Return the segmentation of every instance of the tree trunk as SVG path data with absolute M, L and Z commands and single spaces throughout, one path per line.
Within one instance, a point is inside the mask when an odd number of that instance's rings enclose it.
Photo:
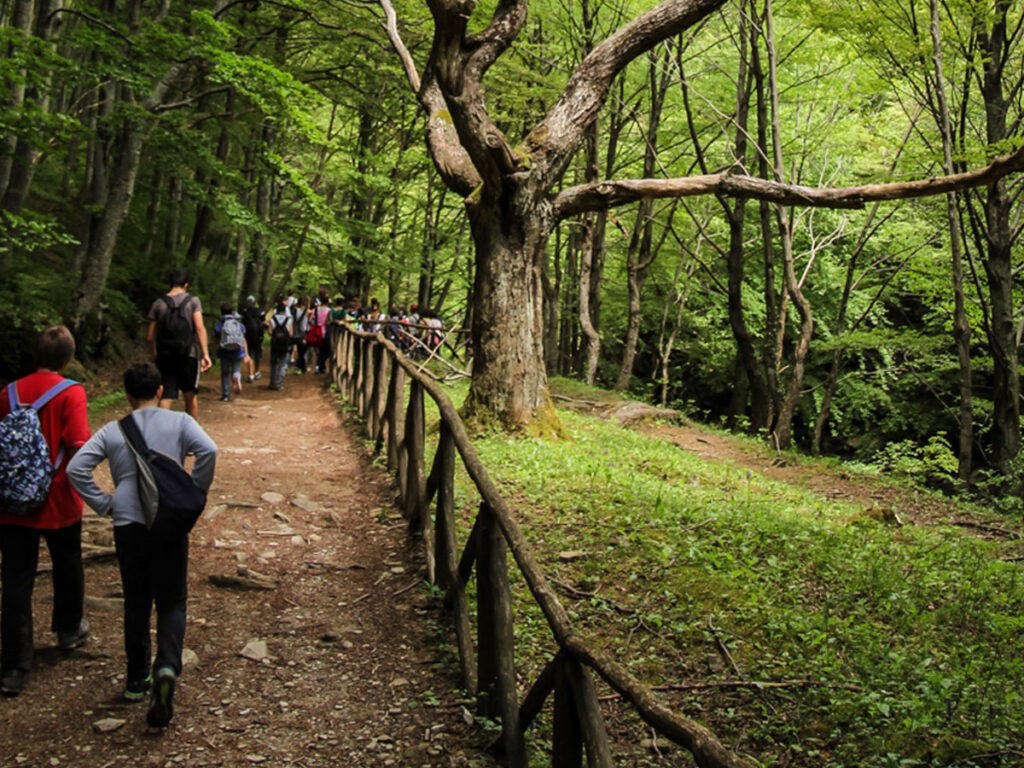
M 642 318 L 641 307 L 641 296 L 648 269 L 655 256 L 653 248 L 653 200 L 644 200 L 639 204 L 636 222 L 627 252 L 627 278 L 629 298 L 627 328 L 622 360 L 614 390 L 621 392 L 626 391 L 630 386 L 637 349 Z M 651 102 L 649 112 L 643 169 L 644 177 L 650 177 L 655 173 L 657 160 L 657 144 L 662 110 L 668 87 L 669 61 L 664 60 L 653 52 L 648 52 L 648 84 Z M 659 79 L 659 71 L 663 73 Z
M 486 193 L 468 209 L 476 252 L 476 271 L 472 325 L 473 381 L 463 411 L 471 423 L 484 424 L 496 421 L 503 428 L 541 434 L 560 433 L 561 429 L 548 394 L 543 352 L 542 266 L 547 238 L 550 231 L 550 205 L 536 196 L 536 190 L 528 185 L 515 186 L 511 179 L 499 198 Z
M 790 209 L 776 205 L 775 210 L 780 242 L 782 247 L 784 279 L 787 294 L 800 314 L 800 332 L 793 352 L 790 381 L 780 409 L 774 431 L 778 448 L 789 449 L 792 439 L 792 424 L 796 408 L 801 396 L 806 360 L 813 331 L 813 317 L 810 305 L 804 296 L 795 273 L 791 213 Z M 771 98 L 772 149 L 776 176 L 779 180 L 786 180 L 783 160 L 779 103 L 779 88 L 777 76 L 777 57 L 772 0 L 766 0 L 764 31 L 769 57 L 769 87 Z
M 6 195 L 11 175 L 18 138 L 17 134 L 9 133 L 0 137 L 0 199 Z M 34 0 L 14 0 L 8 27 L 20 31 L 25 38 L 31 34 L 34 14 Z M 23 78 L 18 77 L 6 95 L 3 106 L 8 110 L 13 111 L 20 109 L 24 103 L 26 91 Z M 9 47 L 8 56 L 14 51 Z
M 105 206 L 94 230 L 84 260 L 81 280 L 75 299 L 70 320 L 70 327 L 77 332 L 81 329 L 87 317 L 97 309 L 106 284 L 114 248 L 132 198 L 142 148 L 144 141 L 142 133 L 129 126 L 122 134 L 117 144 L 116 154 L 111 170 Z
M 986 188 L 985 210 L 987 250 L 984 266 L 988 282 L 991 316 L 989 345 L 993 361 L 993 429 L 992 449 L 993 463 L 1003 474 L 1009 470 L 1009 464 L 1020 449 L 1019 368 L 1013 306 L 1013 275 L 1010 216 L 1012 201 L 1008 195 L 1005 181 L 1001 179 Z M 983 61 L 982 96 L 985 104 L 986 136 L 989 146 L 996 146 L 1007 139 L 1007 102 L 1003 92 L 1003 76 L 1006 59 L 1007 36 L 1006 17 L 1010 3 L 1005 0 L 996 2 L 996 17 L 990 30 L 979 32 L 981 50 L 986 54 Z
M 958 476 L 963 483 L 968 482 L 971 472 L 973 448 L 973 413 L 970 344 L 971 331 L 965 308 L 963 258 L 963 250 L 956 192 L 951 192 L 946 195 L 946 214 L 949 228 L 954 300 L 954 316 L 953 333 L 959 365 L 959 380 L 960 400 L 958 446 Z M 950 116 L 945 86 L 940 27 L 939 5 L 937 0 L 931 0 L 931 31 L 935 72 L 935 86 L 936 106 L 942 135 L 944 172 L 948 175 L 954 172 L 952 155 L 953 141 Z
M 43 150 L 37 148 L 37 143 L 19 139 L 11 157 L 9 174 L 4 171 L 3 165 L 6 161 L 6 157 L 0 148 L 0 191 L 3 209 L 15 213 L 19 213 L 29 192 L 36 167 Z M 55 13 L 62 5 L 62 0 L 38 0 L 34 15 L 34 35 L 44 42 L 50 42 L 56 34 L 57 24 Z M 24 91 L 24 98 L 35 102 L 40 112 L 45 113 L 50 110 L 50 77 L 46 76 L 40 88 Z M 5 176 L 8 180 L 5 191 L 2 180 Z

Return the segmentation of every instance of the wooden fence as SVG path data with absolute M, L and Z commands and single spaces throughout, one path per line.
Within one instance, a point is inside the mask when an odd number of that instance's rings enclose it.
M 527 545 L 514 516 L 478 458 L 457 411 L 443 390 L 382 335 L 363 333 L 341 323 L 332 327 L 332 374 L 339 393 L 357 409 L 378 452 L 386 449 L 387 466 L 397 477 L 403 513 L 411 529 L 423 538 L 429 580 L 445 591 L 459 652 L 460 672 L 464 689 L 476 698 L 479 715 L 501 722 L 500 746 L 505 763 L 513 768 L 526 768 L 528 763 L 524 732 L 538 716 L 548 696 L 554 693 L 551 764 L 560 768 L 580 766 L 585 751 L 588 766 L 604 768 L 614 764 L 593 676 L 594 672 L 636 709 L 640 716 L 659 733 L 690 751 L 701 768 L 754 768 L 754 764 L 723 746 L 715 735 L 696 722 L 671 711 L 626 668 L 579 635 Z M 554 643 L 550 660 L 520 702 L 516 684 L 512 595 L 508 575 L 508 551 L 549 625 Z M 472 529 L 460 551 L 455 523 L 454 488 L 457 454 L 482 499 Z M 429 474 L 425 465 L 425 395 L 433 398 L 440 413 L 438 442 Z M 476 567 L 476 617 L 470 615 L 466 590 Z

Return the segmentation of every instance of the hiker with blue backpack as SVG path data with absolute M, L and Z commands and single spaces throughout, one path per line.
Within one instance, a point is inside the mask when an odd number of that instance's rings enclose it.
M 86 642 L 89 627 L 83 615 L 84 583 L 81 544 L 83 502 L 71 486 L 66 473 L 67 462 L 89 438 L 86 393 L 81 385 L 62 376 L 75 352 L 75 340 L 66 326 L 52 326 L 40 333 L 36 351 L 37 371 L 9 384 L 0 393 L 0 607 L 0 692 L 11 697 L 22 691 L 34 657 L 32 596 L 38 561 L 40 537 L 46 541 L 52 563 L 53 602 L 51 629 L 57 633 L 57 646 L 67 651 Z
M 133 364 L 124 374 L 124 386 L 132 412 L 123 421 L 113 420 L 96 432 L 76 454 L 67 471 L 71 482 L 87 504 L 99 514 L 113 519 L 115 545 L 124 596 L 124 645 L 126 657 L 126 678 L 122 696 L 128 702 L 142 701 L 152 687 L 146 723 L 159 729 L 168 725 L 173 715 L 173 696 L 182 665 L 182 654 L 187 621 L 188 529 L 172 531 L 171 537 L 161 525 L 165 511 L 164 486 L 157 485 L 158 500 L 148 505 L 142 453 L 155 452 L 181 466 L 187 454 L 195 457 L 190 479 L 204 496 L 213 481 L 218 447 L 196 421 L 188 415 L 158 407 L 162 395 L 161 374 L 152 363 Z M 93 474 L 97 466 L 106 459 L 115 488 L 112 496 L 97 485 Z M 150 624 L 154 603 L 156 611 L 156 654 L 151 653 Z
M 147 316 L 149 321 L 146 339 L 150 353 L 162 375 L 163 396 L 159 406 L 169 409 L 181 390 L 186 412 L 194 418 L 198 418 L 197 396 L 199 375 L 209 370 L 212 365 L 208 349 L 208 339 L 202 316 L 202 307 L 199 298 L 188 293 L 188 276 L 183 270 L 177 269 L 170 274 L 168 292 L 153 303 Z
M 242 393 L 242 376 L 241 369 L 242 363 L 249 360 L 246 332 L 241 317 L 234 313 L 232 303 L 226 302 L 221 305 L 221 317 L 213 330 L 218 343 L 217 354 L 221 367 L 221 401 L 230 401 L 232 388 L 236 394 Z

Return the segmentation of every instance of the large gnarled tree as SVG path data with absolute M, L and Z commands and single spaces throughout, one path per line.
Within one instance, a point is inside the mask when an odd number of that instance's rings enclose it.
M 713 194 L 767 200 L 783 205 L 812 205 L 838 208 L 863 206 L 866 202 L 941 194 L 954 189 L 993 183 L 1004 175 L 1024 168 L 1024 148 L 976 172 L 912 182 L 818 189 L 750 177 L 729 171 L 688 178 L 603 181 L 556 191 L 558 184 L 607 98 L 614 78 L 626 65 L 662 41 L 693 26 L 723 5 L 725 0 L 668 0 L 632 20 L 592 49 L 569 77 L 566 87 L 545 116 L 516 147 L 495 124 L 485 103 L 484 75 L 516 38 L 526 19 L 527 0 L 499 0 L 487 27 L 471 34 L 470 21 L 477 4 L 471 0 L 427 0 L 434 21 L 434 37 L 422 78 L 400 35 L 396 17 L 389 0 L 379 0 L 387 17 L 387 31 L 421 104 L 428 114 L 427 139 L 434 162 L 448 187 L 464 196 L 476 250 L 472 343 L 474 372 L 466 410 L 508 427 L 544 431 L 555 424 L 548 392 L 543 353 L 542 266 L 548 237 L 560 219 L 647 199 Z

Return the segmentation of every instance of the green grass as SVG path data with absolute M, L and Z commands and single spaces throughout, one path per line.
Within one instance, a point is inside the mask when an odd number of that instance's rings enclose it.
M 1001 562 L 999 545 L 983 542 L 956 528 L 889 527 L 848 506 L 730 465 L 706 462 L 681 449 L 597 419 L 561 410 L 569 441 L 482 437 L 473 444 L 509 502 L 548 577 L 597 596 L 587 599 L 562 597 L 580 631 L 652 685 L 735 679 L 719 658 L 709 620 L 747 680 L 795 683 L 788 687 L 664 692 L 664 701 L 678 711 L 707 723 L 726 743 L 768 765 L 817 766 L 1024 765 L 1024 584 L 1019 563 Z M 519 665 L 529 681 L 555 649 L 547 628 L 514 571 Z M 479 500 L 464 474 L 457 493 L 463 527 L 469 526 Z M 562 562 L 557 555 L 568 549 L 587 553 L 581 560 Z M 656 764 L 688 764 L 678 751 Z M 650 759 L 631 752 L 634 764 Z

